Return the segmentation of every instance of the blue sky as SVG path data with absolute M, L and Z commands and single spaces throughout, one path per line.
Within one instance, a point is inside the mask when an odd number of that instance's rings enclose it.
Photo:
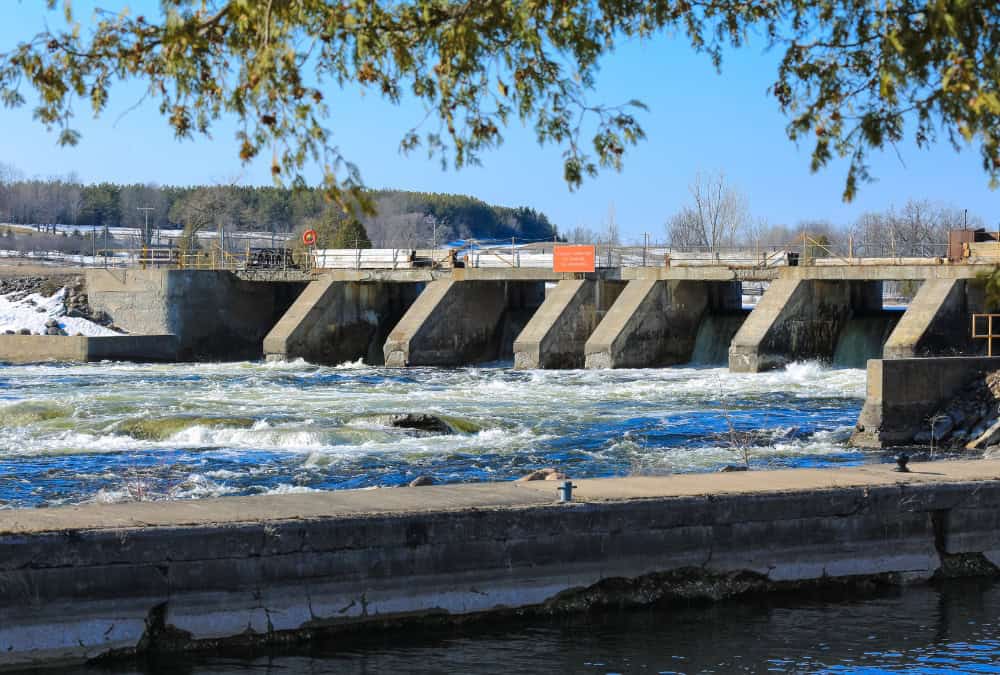
M 752 213 L 774 224 L 793 224 L 804 219 L 825 219 L 840 223 L 851 221 L 864 211 L 900 205 L 910 198 L 928 199 L 971 210 L 993 227 L 1000 221 L 1000 193 L 990 190 L 974 147 L 957 153 L 945 142 L 925 151 L 905 142 L 897 150 L 871 157 L 875 184 L 864 185 L 853 204 L 840 201 L 847 163 L 836 161 L 816 175 L 809 172 L 809 146 L 796 147 L 785 136 L 785 119 L 765 92 L 775 75 L 778 56 L 752 47 L 728 54 L 720 76 L 705 56 L 693 53 L 683 41 L 663 36 L 651 41 L 626 43 L 604 59 L 592 100 L 614 104 L 636 97 L 650 107 L 639 116 L 649 138 L 627 153 L 623 172 L 605 171 L 572 193 L 562 179 L 561 151 L 555 147 L 539 147 L 531 130 L 516 125 L 504 131 L 505 144 L 483 155 L 483 166 L 445 171 L 419 151 L 404 158 L 397 147 L 404 132 L 424 117 L 423 107 L 411 102 L 398 107 L 353 89 L 329 95 L 336 145 L 359 166 L 368 186 L 471 194 L 492 203 L 538 208 L 565 231 L 577 225 L 600 228 L 612 203 L 625 239 L 663 238 L 664 222 L 688 200 L 688 185 L 696 172 L 724 170 L 730 182 L 747 195 Z M 268 159 L 243 167 L 238 159 L 231 120 L 216 125 L 212 140 L 176 141 L 152 103 L 131 109 L 142 96 L 142 85 L 114 86 L 107 111 L 95 121 L 86 103 L 80 101 L 75 127 L 83 133 L 79 146 L 60 149 L 54 136 L 32 119 L 30 105 L 14 110 L 0 109 L 0 161 L 15 165 L 30 177 L 76 173 L 83 181 L 154 182 L 165 184 L 220 183 L 236 178 L 247 184 L 270 184 Z M 4 1 L 0 10 L 0 53 L 35 34 L 46 24 L 62 26 L 62 12 L 45 12 L 42 0 Z M 76 15 L 86 23 L 90 2 L 75 1 Z M 130 6 L 151 15 L 154 2 L 133 2 Z M 126 4 L 108 0 L 97 5 L 115 10 Z

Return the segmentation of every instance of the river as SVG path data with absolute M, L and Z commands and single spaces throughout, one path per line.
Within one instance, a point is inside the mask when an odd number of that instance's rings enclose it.
M 219 675 L 300 673 L 342 675 L 470 673 L 476 675 L 538 674 L 610 675 L 614 674 L 775 673 L 841 674 L 914 673 L 933 675 L 1000 672 L 1000 586 L 996 581 L 970 580 L 865 593 L 830 592 L 809 596 L 776 596 L 727 602 L 709 606 L 635 608 L 553 618 L 484 623 L 452 627 L 349 634 L 298 647 L 276 648 L 254 655 L 208 655 L 68 671 L 73 673 Z
M 0 366 L 0 508 L 400 486 L 423 474 L 442 482 L 511 480 L 541 467 L 554 467 L 578 477 L 713 471 L 748 460 L 754 470 L 886 462 L 889 455 L 849 449 L 846 442 L 863 400 L 864 371 L 801 363 L 767 374 L 742 375 L 715 368 L 590 371 L 512 371 L 507 363 L 475 368 L 390 370 L 354 364 L 324 368 L 301 362 L 244 364 L 120 364 Z M 208 655 L 162 664 L 119 664 L 109 672 L 248 673 L 715 673 L 740 672 L 851 673 L 909 672 L 916 673 L 1000 672 L 1000 588 L 987 582 L 965 582 L 852 596 L 838 591 L 817 597 L 775 596 L 710 606 L 634 608 L 591 614 L 340 637 L 303 647 L 239 656 Z M 456 433 L 428 434 L 385 426 L 379 414 L 420 411 L 445 417 Z
M 515 371 L 504 365 L 458 369 L 383 369 L 354 364 L 324 368 L 301 362 L 149 365 L 119 364 L 0 366 L 0 507 L 30 507 L 143 499 L 174 499 L 404 485 L 420 474 L 443 483 L 512 480 L 537 468 L 554 467 L 575 478 L 708 471 L 749 461 L 753 469 L 842 465 L 882 460 L 884 456 L 851 449 L 845 444 L 863 399 L 864 371 L 802 363 L 768 374 L 730 374 L 725 368 L 674 368 L 641 370 Z M 445 416 L 457 433 L 431 434 L 386 427 L 380 413 L 419 412 Z

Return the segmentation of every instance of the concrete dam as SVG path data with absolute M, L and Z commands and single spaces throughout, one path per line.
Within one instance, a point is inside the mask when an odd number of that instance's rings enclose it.
M 749 271 L 718 266 L 690 267 L 603 268 L 593 273 L 568 274 L 528 268 L 353 270 L 271 273 L 165 269 L 88 269 L 87 286 L 92 306 L 112 316 L 131 335 L 176 335 L 178 359 L 301 359 L 318 364 L 353 362 L 392 366 L 460 366 L 510 359 L 518 369 L 661 367 L 691 362 L 727 366 L 734 372 L 756 372 L 779 368 L 792 361 L 812 359 L 863 368 L 868 359 L 980 353 L 984 345 L 971 340 L 967 316 L 984 308 L 983 292 L 973 280 L 984 264 L 925 264 L 869 264 L 808 266 Z M 906 281 L 919 286 L 905 311 L 883 307 L 883 282 Z M 742 305 L 742 283 L 766 279 L 770 284 L 751 311 Z

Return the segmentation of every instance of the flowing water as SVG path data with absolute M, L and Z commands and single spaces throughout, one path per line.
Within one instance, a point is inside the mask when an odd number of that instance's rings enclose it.
M 728 364 L 728 350 L 733 338 L 747 317 L 747 313 L 734 313 L 732 314 L 707 314 L 701 322 L 696 337 L 691 362 L 696 365 L 706 365 L 722 366 Z
M 868 359 L 881 358 L 884 344 L 901 317 L 901 312 L 884 312 L 878 315 L 854 317 L 848 320 L 837 342 L 833 359 L 834 366 L 849 368 L 865 368 Z
M 814 363 L 794 364 L 784 370 L 765 374 L 731 374 L 724 368 L 673 368 L 649 370 L 515 371 L 503 366 L 456 369 L 383 369 L 354 364 L 323 368 L 301 362 L 144 365 L 120 364 L 0 366 L 0 508 L 155 498 L 185 498 L 404 485 L 418 475 L 431 475 L 441 482 L 508 481 L 539 467 L 557 467 L 576 477 L 708 471 L 745 461 L 730 432 L 754 430 L 748 454 L 753 468 L 821 466 L 882 460 L 882 456 L 849 448 L 845 445 L 862 403 L 865 376 L 862 370 L 824 368 Z M 436 435 L 386 427 L 379 413 L 420 412 L 446 416 L 457 433 Z
M 389 370 L 353 364 L 330 368 L 294 362 L 150 365 L 0 366 L 0 508 L 153 498 L 180 498 L 399 485 L 424 473 L 446 482 L 509 480 L 538 467 L 558 466 L 575 477 L 708 471 L 744 460 L 731 442 L 733 429 L 753 432 L 748 454 L 754 469 L 882 462 L 883 456 L 847 448 L 846 441 L 862 402 L 865 372 L 801 363 L 767 374 L 731 374 L 723 368 L 593 371 L 514 371 L 506 367 Z M 256 654 L 207 654 L 163 662 L 105 665 L 56 672 L 236 674 L 241 673 L 705 673 L 750 672 L 839 673 L 1000 673 L 1000 588 L 985 581 L 891 591 L 874 596 L 770 597 L 706 607 L 657 607 L 390 632 L 364 632 Z M 386 427 L 379 413 L 426 412 L 444 416 L 455 434 L 429 434 Z

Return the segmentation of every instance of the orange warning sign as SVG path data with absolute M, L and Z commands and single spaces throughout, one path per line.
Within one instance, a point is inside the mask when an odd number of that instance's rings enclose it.
M 554 272 L 594 272 L 596 251 L 595 246 L 576 245 L 572 246 L 554 246 L 553 267 Z

